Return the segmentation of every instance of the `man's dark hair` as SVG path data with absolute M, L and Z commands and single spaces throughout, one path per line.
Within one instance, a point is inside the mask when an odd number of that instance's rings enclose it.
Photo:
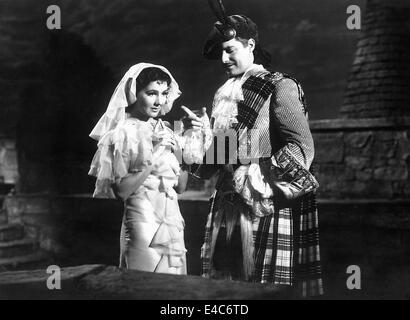
M 136 95 L 141 90 L 147 86 L 150 82 L 157 81 L 166 82 L 168 86 L 171 84 L 171 79 L 169 75 L 167 73 L 160 69 L 155 67 L 150 67 L 143 70 L 142 70 L 136 80 Z
M 266 51 L 255 41 L 255 48 L 253 53 L 254 55 L 254 62 L 257 64 L 262 64 L 265 68 L 269 69 L 271 66 L 271 55 Z M 243 46 L 247 46 L 248 42 L 249 39 L 244 38 L 236 36 L 235 39 L 242 43 Z
M 255 40 L 254 63 L 261 64 L 268 69 L 271 67 L 271 57 L 269 53 L 261 47 L 259 37 L 257 25 L 249 18 L 243 15 L 231 15 L 225 19 L 225 24 L 218 20 L 214 25 L 214 27 L 209 34 L 204 46 L 203 53 L 206 58 L 213 60 L 218 60 L 221 56 L 221 43 L 228 41 L 234 37 L 235 39 L 239 41 L 246 47 L 247 40 L 251 38 Z M 233 32 L 227 32 L 232 30 L 233 28 Z

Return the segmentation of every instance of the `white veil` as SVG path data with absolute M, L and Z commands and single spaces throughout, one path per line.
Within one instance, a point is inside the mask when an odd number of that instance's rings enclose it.
M 165 67 L 148 63 L 139 63 L 129 68 L 117 86 L 112 96 L 105 112 L 94 127 L 89 136 L 95 140 L 99 141 L 102 136 L 109 131 L 117 127 L 119 123 L 125 120 L 128 116 L 125 111 L 125 109 L 129 104 L 133 104 L 136 100 L 136 89 L 135 82 L 141 71 L 147 68 L 154 67 L 159 68 L 170 76 L 171 80 L 169 91 L 165 105 L 161 109 L 161 115 L 165 114 L 171 110 L 173 103 L 181 94 L 178 83 L 175 80 L 171 74 Z M 130 93 L 127 101 L 126 85 L 129 79 L 132 79 L 130 89 Z

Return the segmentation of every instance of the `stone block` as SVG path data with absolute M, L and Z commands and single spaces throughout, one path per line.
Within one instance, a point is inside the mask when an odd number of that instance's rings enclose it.
M 394 181 L 407 180 L 408 178 L 408 169 L 406 164 L 402 162 L 398 162 L 397 165 L 378 168 L 377 167 L 374 171 L 374 179 L 378 180 L 387 181 Z
M 406 198 L 405 187 L 406 189 L 406 181 L 394 181 L 392 182 L 393 196 L 396 198 Z
M 368 168 L 366 169 L 357 171 L 356 174 L 356 176 L 357 180 L 365 182 L 371 180 L 373 176 L 373 174 L 372 169 Z
M 379 43 L 381 44 L 385 44 L 387 45 L 392 44 L 396 44 L 401 41 L 402 41 L 402 37 L 398 35 L 380 35 L 378 38 Z
M 357 94 L 354 94 L 350 95 L 346 94 L 345 97 L 345 102 L 343 103 L 348 104 L 353 104 L 353 105 L 358 103 L 360 98 Z
M 21 240 L 17 240 L 2 242 L 0 242 L 0 258 L 8 258 L 16 256 L 28 254 L 33 253 L 36 248 L 36 244 L 30 239 L 19 239 Z
M 318 163 L 341 163 L 343 160 L 344 151 L 343 140 L 343 133 L 315 133 L 313 135 L 315 143 L 315 161 Z
M 362 56 L 355 56 L 353 63 L 355 65 L 359 65 L 365 62 L 366 60 L 366 58 Z
M 353 170 L 343 164 L 321 164 L 317 163 L 315 168 L 316 170 L 315 176 L 316 175 L 319 177 L 326 177 L 326 179 L 330 179 L 335 181 L 338 180 L 340 181 L 349 180 L 353 179 L 355 175 Z
M 410 154 L 410 141 L 409 137 L 410 135 L 410 131 L 404 131 L 400 133 L 398 138 L 397 153 L 397 158 L 400 159 L 405 160 L 409 158 Z
M 22 218 L 24 211 L 25 206 L 18 198 L 14 197 L 6 197 L 3 203 L 3 207 L 6 213 L 8 220 L 9 223 L 20 223 L 22 222 Z
M 388 159 L 379 157 L 377 157 L 372 160 L 372 167 L 375 168 L 385 167 L 388 166 Z
M 345 186 L 350 183 L 355 179 L 355 172 L 343 164 L 318 164 L 316 167 L 316 177 L 320 184 L 320 188 L 318 190 L 318 196 L 326 198 L 336 198 L 340 197 L 346 187 Z
M 376 144 L 377 148 L 377 150 L 375 150 L 375 156 L 378 156 L 386 158 L 393 158 L 396 156 L 396 152 L 398 147 L 398 143 L 397 140 L 384 140 Z
M 38 226 L 32 224 L 28 224 L 26 221 L 26 219 L 24 219 L 25 227 L 25 232 L 27 236 L 28 237 L 34 239 L 38 239 L 40 230 Z
M 406 181 L 404 184 L 403 191 L 403 195 L 405 199 L 410 199 L 410 181 Z
M 358 73 L 358 72 L 362 71 L 362 65 L 353 65 L 350 70 L 350 72 L 354 74 L 354 73 Z
M 359 88 L 362 86 L 362 82 L 361 81 L 353 80 L 355 81 L 350 81 L 347 85 L 347 96 L 349 96 L 355 92 L 352 92 L 352 90 Z
M 381 157 L 388 158 L 395 158 L 399 147 L 399 141 L 403 139 L 403 133 L 401 132 L 388 131 L 382 130 L 384 131 L 379 131 L 375 133 L 375 137 L 376 141 L 375 146 L 378 148 L 375 150 Z
M 373 144 L 373 132 L 360 132 L 346 133 L 344 136 L 345 146 L 345 150 L 346 156 L 371 156 L 373 152 L 372 148 Z
M 357 198 L 366 197 L 367 193 L 367 184 L 356 180 L 351 180 L 353 181 L 344 181 L 342 185 L 341 186 L 341 192 L 340 190 L 341 197 L 353 198 Z
M 19 224 L 15 225 L 8 224 L 4 225 L 0 225 L 0 242 L 7 241 L 18 240 L 23 238 L 24 234 L 23 226 Z
M 370 166 L 370 159 L 369 157 L 355 156 L 348 156 L 345 158 L 345 162 L 347 166 L 355 170 L 361 170 L 365 168 Z
M 366 146 L 372 138 L 373 134 L 372 132 L 356 132 L 354 133 L 350 133 L 345 135 L 345 143 L 349 146 L 355 148 L 362 148 Z
M 367 46 L 369 44 L 369 40 L 367 39 L 362 39 L 358 41 L 357 46 L 360 47 Z
M 8 220 L 8 218 L 4 209 L 0 208 L 0 225 L 4 225 L 7 224 Z

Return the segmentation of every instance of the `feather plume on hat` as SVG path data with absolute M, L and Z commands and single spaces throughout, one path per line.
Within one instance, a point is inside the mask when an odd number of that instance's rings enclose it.
M 245 39 L 249 39 L 251 38 L 255 40 L 255 62 L 263 64 L 265 66 L 270 66 L 271 57 L 269 53 L 263 49 L 260 45 L 257 25 L 249 18 L 244 15 L 232 15 L 228 16 L 223 5 L 222 0 L 208 0 L 208 3 L 212 11 L 218 20 L 214 24 L 213 28 L 210 32 L 204 46 L 203 55 L 208 59 L 215 60 L 220 58 L 220 47 L 221 43 L 228 41 L 237 37 Z
M 225 9 L 223 5 L 222 0 L 208 0 L 208 2 L 213 12 L 219 21 L 220 21 L 224 24 L 228 23 L 227 22 L 227 17 Z

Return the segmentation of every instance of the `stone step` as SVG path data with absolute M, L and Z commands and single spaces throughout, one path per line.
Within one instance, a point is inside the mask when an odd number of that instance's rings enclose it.
M 0 209 L 0 225 L 4 225 L 7 224 L 8 220 L 6 214 L 2 212 L 1 207 Z
M 0 225 L 0 242 L 2 242 L 16 240 L 22 239 L 24 236 L 24 229 L 22 225 L 20 224 L 7 224 L 3 225 Z
M 39 251 L 28 255 L 18 256 L 10 258 L 0 258 L 0 272 L 18 270 L 26 269 L 26 270 L 39 268 L 40 266 L 45 267 L 46 262 L 48 257 L 46 253 L 41 251 Z
M 3 242 L 0 242 L 0 258 L 9 258 L 13 257 L 26 255 L 31 254 L 37 249 L 37 243 L 31 239 L 25 239 L 15 240 Z

